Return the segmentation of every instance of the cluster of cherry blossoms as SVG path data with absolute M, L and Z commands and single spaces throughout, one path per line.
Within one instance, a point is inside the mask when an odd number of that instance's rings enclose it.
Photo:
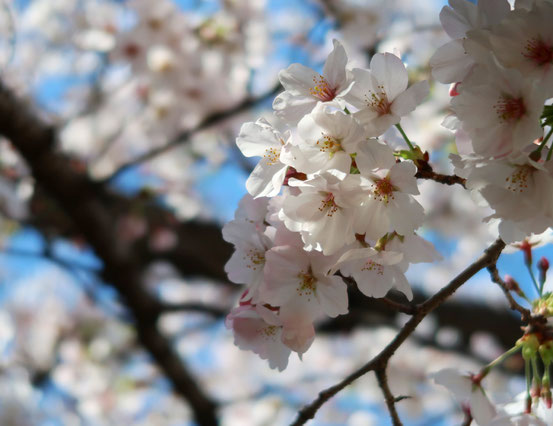
M 487 219 L 499 223 L 499 234 L 505 242 L 519 241 L 530 235 L 544 232 L 553 223 L 553 195 L 550 190 L 553 179 L 553 165 L 549 162 L 551 150 L 546 147 L 551 134 L 550 110 L 545 106 L 553 95 L 553 32 L 549 24 L 553 14 L 553 4 L 548 1 L 517 1 L 512 11 L 508 0 L 480 1 L 477 5 L 464 0 L 450 1 L 451 6 L 443 8 L 440 17 L 444 29 L 452 40 L 437 51 L 430 61 L 433 75 L 440 82 L 453 84 L 451 91 L 451 115 L 446 118 L 443 125 L 455 131 L 459 155 L 451 156 L 457 174 L 468 179 L 466 184 L 480 204 L 489 206 L 494 212 Z
M 480 204 L 491 208 L 494 212 L 486 220 L 498 223 L 499 236 L 506 242 L 523 241 L 518 245 L 525 254 L 525 262 L 539 297 L 532 303 L 511 277 L 506 277 L 504 286 L 531 304 L 531 310 L 520 310 L 528 326 L 523 328 L 524 333 L 515 346 L 476 374 L 463 373 L 453 369 L 442 370 L 434 375 L 435 382 L 449 388 L 462 405 L 468 417 L 480 425 L 547 425 L 553 422 L 550 369 L 553 359 L 552 296 L 543 290 L 549 263 L 544 257 L 536 264 L 540 272 L 538 281 L 533 272 L 531 235 L 546 232 L 553 222 L 553 196 L 550 191 L 553 178 L 552 150 L 547 144 L 553 131 L 551 118 L 550 99 L 553 95 L 553 31 L 549 24 L 553 18 L 553 3 L 545 0 L 516 1 L 513 10 L 507 0 L 479 1 L 477 5 L 464 0 L 450 0 L 450 6 L 443 7 L 440 17 L 444 29 L 452 40 L 438 50 L 431 60 L 433 76 L 442 83 L 453 83 L 450 91 L 452 114 L 446 118 L 443 125 L 455 131 L 459 155 L 450 155 L 456 173 L 466 179 L 466 186 Z M 491 368 L 519 351 L 525 362 L 527 389 L 518 402 L 496 405 L 489 399 L 481 384 Z
M 314 321 L 323 316 L 334 317 L 348 313 L 348 288 L 343 277 L 352 277 L 361 292 L 370 297 L 383 297 L 394 288 L 411 300 L 412 291 L 404 274 L 411 263 L 432 262 L 440 257 L 431 244 L 415 233 L 424 221 L 424 210 L 413 196 L 419 194 L 415 176 L 417 168 L 412 161 L 396 159 L 393 149 L 377 138 L 395 124 L 401 132 L 400 119 L 416 108 L 428 94 L 428 83 L 421 82 L 408 86 L 408 73 L 401 59 L 391 53 L 375 54 L 368 69 L 348 69 L 348 58 L 342 45 L 336 41 L 321 74 L 299 64 L 293 64 L 278 75 L 285 90 L 272 103 L 276 114 L 288 127 L 281 131 L 265 120 L 243 124 L 236 143 L 244 155 L 262 157 L 246 182 L 248 193 L 242 201 L 234 219 L 223 228 L 224 238 L 235 246 L 236 251 L 225 267 L 232 282 L 248 285 L 238 305 L 228 316 L 227 325 L 234 330 L 235 342 L 240 348 L 252 350 L 280 370 L 285 369 L 291 350 L 303 355 L 314 339 Z

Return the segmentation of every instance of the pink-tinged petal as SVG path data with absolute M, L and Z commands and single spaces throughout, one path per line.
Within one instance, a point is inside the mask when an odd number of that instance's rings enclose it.
M 303 117 L 311 112 L 316 105 L 318 100 L 310 96 L 302 95 L 294 95 L 287 91 L 285 91 L 276 97 L 273 102 L 273 108 L 277 116 L 286 122 L 295 124 Z
M 392 228 L 401 235 L 405 235 L 411 233 L 422 225 L 424 218 L 424 208 L 411 196 L 398 192 L 394 192 L 394 199 L 390 202 L 390 206 L 387 210 L 390 220 Z
M 431 67 L 433 78 L 442 83 L 453 83 L 461 81 L 466 77 L 475 64 L 473 58 L 466 53 L 461 40 L 453 40 L 438 48 L 434 54 L 430 59 L 429 63 Z
M 371 93 L 380 93 L 378 80 L 374 77 L 370 71 L 366 69 L 356 68 L 352 71 L 354 82 L 352 88 L 345 97 L 345 99 L 357 108 L 362 109 L 367 107 L 367 97 L 371 97 Z
M 469 1 L 465 0 L 450 0 L 449 3 L 452 7 L 445 6 L 440 13 L 440 21 L 446 33 L 453 39 L 459 39 L 465 37 L 466 32 L 476 27 L 478 15 L 477 6 Z
M 341 86 L 343 86 L 346 81 L 346 67 L 348 60 L 346 52 L 344 48 L 339 41 L 333 40 L 334 49 L 329 55 L 325 63 L 323 70 L 323 75 L 333 89 L 337 89 Z
M 353 276 L 360 291 L 365 295 L 369 297 L 382 298 L 392 289 L 393 283 L 393 277 L 390 273 L 389 267 L 373 262 L 369 260 L 367 263 L 358 265 L 358 268 L 351 270 Z
M 316 81 L 320 76 L 317 72 L 303 65 L 297 63 L 291 64 L 287 69 L 279 71 L 279 79 L 284 88 L 292 95 L 309 95 L 311 90 L 314 86 Z
M 333 318 L 339 315 L 346 314 L 348 311 L 348 305 L 347 286 L 340 277 L 333 276 L 319 280 L 317 286 L 317 296 L 323 312 L 327 315 Z
M 476 423 L 480 425 L 486 425 L 490 423 L 497 413 L 495 408 L 486 396 L 480 386 L 475 386 L 471 393 L 470 398 L 469 404 L 472 416 Z
M 362 174 L 368 175 L 377 169 L 391 169 L 395 164 L 395 158 L 392 149 L 387 145 L 375 139 L 371 139 L 366 142 L 360 144 L 358 150 L 356 158 L 356 163 L 359 170 Z
M 398 116 L 404 116 L 413 111 L 416 107 L 422 103 L 429 93 L 429 86 L 427 81 L 421 81 L 414 84 L 397 96 L 390 107 L 392 113 Z
M 392 126 L 399 123 L 401 119 L 401 117 L 392 113 L 389 114 L 379 115 L 372 120 L 365 123 L 366 127 L 366 131 L 367 135 L 371 137 L 375 137 L 379 136 L 383 134 Z M 356 117 L 360 117 L 360 122 L 364 122 L 361 119 L 364 116 L 360 113 L 367 110 L 362 110 L 356 113 Z
M 278 195 L 283 183 L 287 167 L 279 162 L 271 164 L 261 160 L 251 173 L 246 182 L 246 189 L 254 198 L 263 197 L 272 197 Z
M 224 269 L 228 276 L 231 281 L 238 284 L 248 284 L 252 283 L 255 279 L 257 274 L 262 273 L 262 265 L 260 265 L 260 271 L 254 270 L 252 268 L 248 268 L 244 260 L 244 252 L 237 250 L 233 254 L 230 258 L 225 265 Z
M 370 199 L 366 201 L 366 204 L 356 212 L 356 215 L 354 227 L 355 232 L 361 234 L 366 234 L 369 239 L 377 240 L 385 234 L 390 231 L 390 218 L 386 206 L 382 202 Z
M 390 271 L 394 278 L 394 287 L 405 295 L 410 302 L 413 298 L 413 293 L 409 283 L 406 278 L 403 272 L 397 267 L 389 267 Z
M 401 249 L 404 254 L 405 260 L 411 263 L 428 263 L 442 260 L 443 258 L 437 251 L 432 243 L 415 234 L 406 234 L 401 243 L 399 239 L 394 239 L 386 246 L 392 249 L 397 250 Z
M 246 157 L 258 156 L 263 157 L 267 154 L 271 154 L 267 151 L 274 147 L 279 150 L 282 144 L 269 124 L 263 125 L 259 122 L 249 122 L 243 124 L 236 141 L 237 146 Z
M 415 165 L 410 161 L 403 161 L 403 162 L 394 164 L 390 171 L 389 176 L 392 185 L 400 191 L 406 193 L 415 195 L 419 194 L 417 183 L 415 176 L 417 169 Z
M 408 87 L 408 74 L 403 63 L 400 58 L 390 53 L 376 53 L 371 60 L 370 67 L 371 72 L 385 91 L 389 102 L 391 102 L 402 92 Z
M 282 341 L 287 347 L 301 355 L 308 350 L 315 338 L 315 330 L 311 318 L 303 313 L 299 313 L 296 315 L 292 315 L 284 320 L 282 336 Z
M 430 375 L 434 382 L 445 387 L 461 402 L 469 399 L 472 392 L 472 382 L 469 376 L 462 373 L 458 370 L 453 368 L 446 368 Z
M 485 26 L 493 26 L 498 24 L 508 15 L 511 10 L 511 7 L 508 0 L 489 0 L 485 1 L 478 1 L 478 8 L 482 16 L 485 17 Z

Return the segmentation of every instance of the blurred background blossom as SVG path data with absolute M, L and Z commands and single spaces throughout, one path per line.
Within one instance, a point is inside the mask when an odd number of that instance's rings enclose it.
M 448 88 L 431 80 L 428 59 L 447 39 L 437 20 L 443 1 L 369 0 L 225 0 L 4 0 L 0 2 L 0 80 L 33 105 L 38 116 L 57 129 L 56 151 L 66 156 L 72 169 L 108 189 L 115 239 L 133 248 L 140 266 L 140 285 L 164 307 L 153 326 L 168 341 L 207 393 L 218 402 L 221 425 L 288 424 L 302 405 L 369 359 L 390 340 L 405 319 L 371 302 L 355 301 L 347 318 L 319 324 L 320 335 L 301 361 L 293 357 L 285 373 L 277 373 L 255 355 L 235 348 L 223 318 L 239 297 L 240 287 L 227 283 L 222 270 L 230 251 L 218 233 L 223 223 L 231 219 L 256 160 L 244 159 L 234 144 L 241 123 L 271 114 L 271 101 L 280 90 L 277 71 L 296 61 L 320 70 L 335 38 L 343 43 L 353 66 L 366 67 L 373 53 L 391 51 L 401 54 L 412 80 L 429 79 L 432 96 L 403 123 L 406 133 L 424 150 L 429 150 L 435 170 L 449 174 L 448 154 L 456 151 L 453 133 L 439 125 L 448 113 Z M 8 140 L 1 139 L 0 146 L 0 425 L 186 425 L 194 422 L 188 403 L 172 390 L 172 382 L 137 337 L 136 325 L 117 286 L 103 278 L 104 261 L 35 179 L 28 166 Z M 408 425 L 446 425 L 460 423 L 464 416 L 447 393 L 427 380 L 429 373 L 450 366 L 470 370 L 493 359 L 517 339 L 517 323 L 486 273 L 479 274 L 427 320 L 391 361 L 389 374 L 393 394 L 410 396 L 397 407 Z M 482 220 L 490 212 L 476 207 L 466 191 L 429 181 L 421 183 L 419 200 L 427 212 L 423 235 L 435 243 L 445 261 L 411 268 L 408 276 L 419 297 L 439 289 L 480 254 L 496 235 Z M 313 425 L 383 425 L 391 423 L 375 380 L 366 376 L 324 406 Z M 499 398 L 522 390 L 521 364 L 514 362 L 490 377 L 489 388 Z M 514 276 L 525 290 L 531 291 L 520 252 L 514 249 L 499 261 L 498 269 Z M 400 146 L 400 136 L 393 127 L 384 137 L 392 145 Z M 551 255 L 547 235 L 534 256 Z

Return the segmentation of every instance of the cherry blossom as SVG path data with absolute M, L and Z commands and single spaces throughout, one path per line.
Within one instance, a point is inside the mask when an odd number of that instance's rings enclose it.
M 338 41 L 334 40 L 334 49 L 328 56 L 321 74 L 301 64 L 293 64 L 279 73 L 279 79 L 285 91 L 275 98 L 273 107 L 277 115 L 289 122 L 296 123 L 306 114 L 312 110 L 319 101 L 325 102 L 340 101 L 351 87 L 351 80 L 346 67 L 348 60 L 344 47 Z
M 432 74 L 435 79 L 443 83 L 453 83 L 462 81 L 469 73 L 476 63 L 474 58 L 466 53 L 466 45 L 467 35 L 471 34 L 475 37 L 480 34 L 474 30 L 488 30 L 499 23 L 511 10 L 508 0 L 496 0 L 480 1 L 475 4 L 467 0 L 449 0 L 449 6 L 444 7 L 440 13 L 440 20 L 444 29 L 452 40 L 439 48 L 429 61 L 432 70 Z
M 489 425 L 496 414 L 496 410 L 494 406 L 487 397 L 482 387 L 476 377 L 461 372 L 452 368 L 446 368 L 430 375 L 436 383 L 446 387 L 454 396 L 459 403 L 465 404 L 470 411 L 472 417 L 478 425 Z
M 378 136 L 382 134 L 391 126 L 400 122 L 401 117 L 411 112 L 425 99 L 429 92 L 428 83 L 424 81 L 416 83 L 408 88 L 408 74 L 401 59 L 390 53 L 373 55 L 369 70 L 357 68 L 353 69 L 354 83 L 346 97 L 347 101 L 359 109 L 355 114 L 356 119 L 366 126 L 368 136 Z
M 251 195 L 255 197 L 271 197 L 277 195 L 279 192 L 285 177 L 287 166 L 281 162 L 280 158 L 282 149 L 290 135 L 284 135 L 277 131 L 265 120 L 260 119 L 255 123 L 245 123 L 242 127 L 236 143 L 244 155 L 248 157 L 253 156 L 263 157 L 250 175 L 246 183 L 246 187 Z
M 334 317 L 348 312 L 347 289 L 346 285 L 340 277 L 325 275 L 335 260 L 315 251 L 309 252 L 304 251 L 300 248 L 292 246 L 279 246 L 273 248 L 266 253 L 265 279 L 261 291 L 261 297 L 272 305 L 280 307 L 280 315 L 284 318 L 296 317 L 300 313 L 306 313 L 314 319 L 321 313 Z
M 524 78 L 518 71 L 490 63 L 476 67 L 473 73 L 458 87 L 459 95 L 452 98 L 451 105 L 461 122 L 462 128 L 467 132 L 471 139 L 475 153 L 485 156 L 499 157 L 521 150 L 543 134 L 539 119 L 543 109 L 543 105 L 545 100 L 543 90 L 531 79 Z
M 264 307 L 246 304 L 241 306 L 234 308 L 228 316 L 225 323 L 228 328 L 233 330 L 235 344 L 241 349 L 246 350 L 250 350 L 257 354 L 263 359 L 268 360 L 271 368 L 277 368 L 280 372 L 286 368 L 291 351 L 281 340 L 283 329 L 282 321 L 274 312 Z

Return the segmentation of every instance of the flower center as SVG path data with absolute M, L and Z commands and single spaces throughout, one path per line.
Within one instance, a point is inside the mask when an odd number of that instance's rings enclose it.
M 507 183 L 507 189 L 513 192 L 517 192 L 521 193 L 528 188 L 528 181 L 531 176 L 535 170 L 535 168 L 529 165 L 525 165 L 521 166 L 518 166 L 514 172 L 509 176 L 505 179 Z
M 252 249 L 251 249 L 246 252 L 246 255 L 242 258 L 245 260 L 249 260 L 250 265 L 249 263 L 246 267 L 255 271 L 256 270 L 261 267 L 265 264 L 265 253 L 258 250 Z
M 383 275 L 383 271 L 384 269 L 383 265 L 380 264 L 373 261 L 369 259 L 365 264 L 361 270 L 368 271 L 373 271 L 380 275 Z
M 500 120 L 506 122 L 515 122 L 521 119 L 526 113 L 526 108 L 522 97 L 516 98 L 512 96 L 503 94 L 494 106 L 494 108 Z
M 270 147 L 265 150 L 265 154 L 263 156 L 266 160 L 267 165 L 271 166 L 279 162 L 280 154 L 280 149 L 274 148 L 275 147 Z
M 336 91 L 331 87 L 327 81 L 323 76 L 319 75 L 313 77 L 314 86 L 309 91 L 311 95 L 315 97 L 324 102 L 330 101 L 334 99 L 336 95 Z
M 539 66 L 542 66 L 547 64 L 553 62 L 553 47 L 550 45 L 545 43 L 540 37 L 535 37 L 537 38 L 532 38 L 527 41 L 524 52 L 521 54 L 528 59 L 534 62 Z
M 326 211 L 326 213 L 328 217 L 332 217 L 334 213 L 338 210 L 339 206 L 335 203 L 334 199 L 334 195 L 331 193 L 327 193 L 325 197 L 321 202 L 321 206 L 319 207 L 319 211 L 324 212 Z
M 310 300 L 310 296 L 314 295 L 316 291 L 316 285 L 317 281 L 310 269 L 307 273 L 301 272 L 297 276 L 300 280 L 299 286 L 297 288 L 297 292 L 299 296 L 308 296 L 308 300 Z
M 375 199 L 379 201 L 384 201 L 382 202 L 388 203 L 390 198 L 394 199 L 393 193 L 395 189 L 390 180 L 388 176 L 382 179 L 378 179 L 374 180 L 373 189 L 373 194 Z
M 343 150 L 340 141 L 332 136 L 326 135 L 322 132 L 322 138 L 316 141 L 316 145 L 319 146 L 321 152 L 328 152 L 332 156 L 335 152 Z
M 383 115 L 390 114 L 391 110 L 390 109 L 391 105 L 387 98 L 387 95 L 385 91 L 383 86 L 378 86 L 379 92 L 374 92 L 370 91 L 369 93 L 365 95 L 365 101 L 367 106 L 379 113 L 379 115 Z
M 260 333 L 266 337 L 273 337 L 277 334 L 278 330 L 280 327 L 272 325 L 270 325 L 260 330 Z

